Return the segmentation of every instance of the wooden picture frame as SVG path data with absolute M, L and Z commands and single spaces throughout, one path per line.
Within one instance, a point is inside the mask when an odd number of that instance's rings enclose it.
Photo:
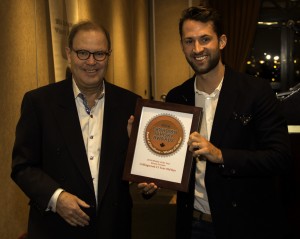
M 190 134 L 195 131 L 199 132 L 199 128 L 201 124 L 202 116 L 202 108 L 192 106 L 141 99 L 138 99 L 135 111 L 135 119 L 133 123 L 131 133 L 125 166 L 123 175 L 123 179 L 133 182 L 154 182 L 158 187 L 188 192 L 189 183 L 193 159 L 192 153 L 188 149 L 187 142 Z

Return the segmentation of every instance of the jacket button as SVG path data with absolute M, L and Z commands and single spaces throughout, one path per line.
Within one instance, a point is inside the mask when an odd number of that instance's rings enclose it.
M 232 169 L 230 170 L 231 174 L 235 174 L 236 173 L 235 169 Z

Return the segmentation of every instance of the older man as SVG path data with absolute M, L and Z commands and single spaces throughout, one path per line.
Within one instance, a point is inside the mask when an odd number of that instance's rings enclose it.
M 31 239 L 48 239 L 58 238 L 81 239 L 96 238 L 115 239 L 131 237 L 131 211 L 132 203 L 130 195 L 128 182 L 121 181 L 128 140 L 126 125 L 129 118 L 134 112 L 137 95 L 107 82 L 103 79 L 108 65 L 108 60 L 111 53 L 111 46 L 109 34 L 104 28 L 88 21 L 75 24 L 70 32 L 68 46 L 66 50 L 72 74 L 68 79 L 26 93 L 23 100 L 21 111 L 21 116 L 16 129 L 16 137 L 13 151 L 12 178 L 30 199 L 30 210 L 28 228 L 28 234 Z

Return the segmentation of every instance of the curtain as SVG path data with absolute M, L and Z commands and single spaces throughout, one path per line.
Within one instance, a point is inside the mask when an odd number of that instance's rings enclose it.
M 223 30 L 227 37 L 227 44 L 223 52 L 223 62 L 238 71 L 243 72 L 245 71 L 247 57 L 253 45 L 259 13 L 261 5 L 261 0 L 209 0 L 209 5 L 214 8 L 218 10 L 222 16 L 223 22 Z

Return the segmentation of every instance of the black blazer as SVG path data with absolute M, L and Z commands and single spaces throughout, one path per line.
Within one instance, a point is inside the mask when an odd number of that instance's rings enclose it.
M 214 119 L 210 140 L 212 144 L 221 149 L 224 160 L 224 165 L 207 162 L 205 181 L 210 207 L 217 238 L 235 239 L 284 238 L 286 218 L 283 216 L 282 199 L 278 189 L 277 177 L 288 170 L 291 162 L 289 138 L 285 120 L 280 114 L 276 97 L 267 81 L 236 72 L 225 66 L 225 74 Z M 177 238 L 189 238 L 194 198 L 195 176 L 192 172 L 189 193 L 178 192 L 177 205 Z M 169 92 L 166 99 L 169 102 L 191 105 L 195 105 L 194 84 L 194 77 Z
M 71 78 L 58 83 L 52 84 L 26 93 L 23 100 L 21 110 L 21 116 L 16 129 L 16 137 L 13 151 L 12 178 L 30 199 L 30 211 L 28 229 L 29 238 L 33 239 L 74 238 L 130 238 L 131 228 L 131 215 L 132 201 L 130 196 L 128 183 L 122 180 L 123 167 L 126 155 L 128 142 L 127 129 L 127 121 L 134 112 L 137 95 L 105 81 L 105 100 L 103 126 L 99 176 L 98 203 L 97 208 L 94 190 L 75 102 Z M 91 218 L 90 225 L 83 228 L 70 226 L 57 214 L 50 211 L 45 211 L 52 195 L 59 187 L 77 196 L 92 206 L 86 211 Z

